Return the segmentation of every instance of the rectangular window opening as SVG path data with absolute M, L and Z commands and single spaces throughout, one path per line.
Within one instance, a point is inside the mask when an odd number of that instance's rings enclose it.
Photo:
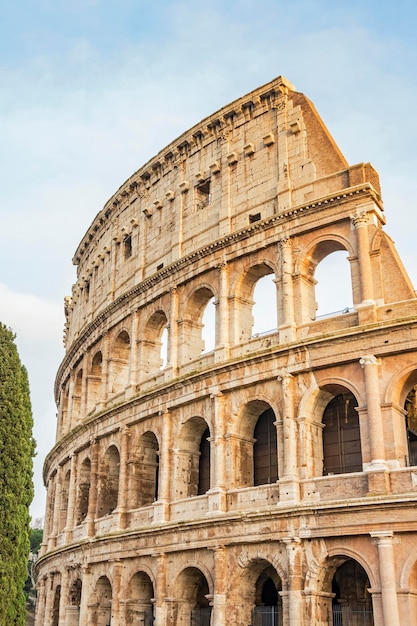
M 130 235 L 126 235 L 123 240 L 124 259 L 126 260 L 132 256 L 132 242 L 131 237 Z
M 207 206 L 211 203 L 210 179 L 206 179 L 198 184 L 196 187 L 196 204 L 198 209 L 201 209 Z
M 257 221 L 261 220 L 261 213 L 258 213 L 254 214 L 250 214 L 249 217 L 249 223 L 253 223 Z

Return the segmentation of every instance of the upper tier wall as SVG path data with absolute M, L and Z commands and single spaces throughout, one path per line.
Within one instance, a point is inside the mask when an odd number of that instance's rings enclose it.
M 67 349 L 89 323 L 114 300 L 146 279 L 193 252 L 242 229 L 255 221 L 263 220 L 344 189 L 367 182 L 379 193 L 378 175 L 369 164 L 349 167 L 311 102 L 282 77 L 278 78 L 225 107 L 188 131 L 160 152 L 125 182 L 95 218 L 75 253 L 73 261 L 77 268 L 77 279 L 71 298 L 66 298 L 66 345 Z

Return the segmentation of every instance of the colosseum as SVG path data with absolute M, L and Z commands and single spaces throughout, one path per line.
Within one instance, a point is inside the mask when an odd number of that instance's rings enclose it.
M 37 626 L 384 626 L 417 625 L 417 301 L 414 288 L 387 233 L 378 174 L 368 162 L 349 166 L 309 99 L 281 76 L 212 114 L 171 143 L 122 184 L 93 221 L 74 254 L 77 276 L 71 297 L 66 298 L 65 356 L 57 373 L 55 391 L 58 410 L 56 443 L 43 464 L 47 498 L 44 540 L 38 564 Z M 320 266 L 341 253 L 348 307 L 322 316 L 317 300 Z M 258 329 L 263 312 L 274 317 L 273 327 Z

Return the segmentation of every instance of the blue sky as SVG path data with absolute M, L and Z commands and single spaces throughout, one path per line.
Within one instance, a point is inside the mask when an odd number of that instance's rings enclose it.
M 3 3 L 0 24 L 0 319 L 15 330 L 21 357 L 29 369 L 38 453 L 35 463 L 36 496 L 32 509 L 34 518 L 44 516 L 44 494 L 40 477 L 43 460 L 55 438 L 54 374 L 62 357 L 63 301 L 76 277 L 71 258 L 89 223 L 122 182 L 165 145 L 194 124 L 227 103 L 281 74 L 312 100 L 349 163 L 370 161 L 380 173 L 387 220 L 386 230 L 393 238 L 413 281 L 417 285 L 415 234 L 417 203 L 417 114 L 417 10 L 412 0 L 331 2 L 326 0 L 284 2 L 280 0 L 179 1 L 89 0 L 25 0 Z

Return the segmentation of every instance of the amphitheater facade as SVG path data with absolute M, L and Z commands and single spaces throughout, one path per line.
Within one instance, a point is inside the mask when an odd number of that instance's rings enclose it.
M 387 234 L 378 174 L 369 163 L 349 166 L 310 101 L 281 76 L 211 115 L 162 150 L 123 184 L 94 219 L 76 251 L 77 281 L 66 300 L 65 356 L 56 376 L 57 439 L 43 466 L 47 500 L 44 542 L 38 564 L 37 626 L 308 626 L 384 626 L 417 625 L 417 316 L 417 297 L 392 241 Z M 317 317 L 317 277 L 322 261 L 343 251 L 348 280 L 345 310 Z M 270 290 L 262 308 L 275 316 L 275 327 L 255 332 L 256 289 L 262 280 Z

